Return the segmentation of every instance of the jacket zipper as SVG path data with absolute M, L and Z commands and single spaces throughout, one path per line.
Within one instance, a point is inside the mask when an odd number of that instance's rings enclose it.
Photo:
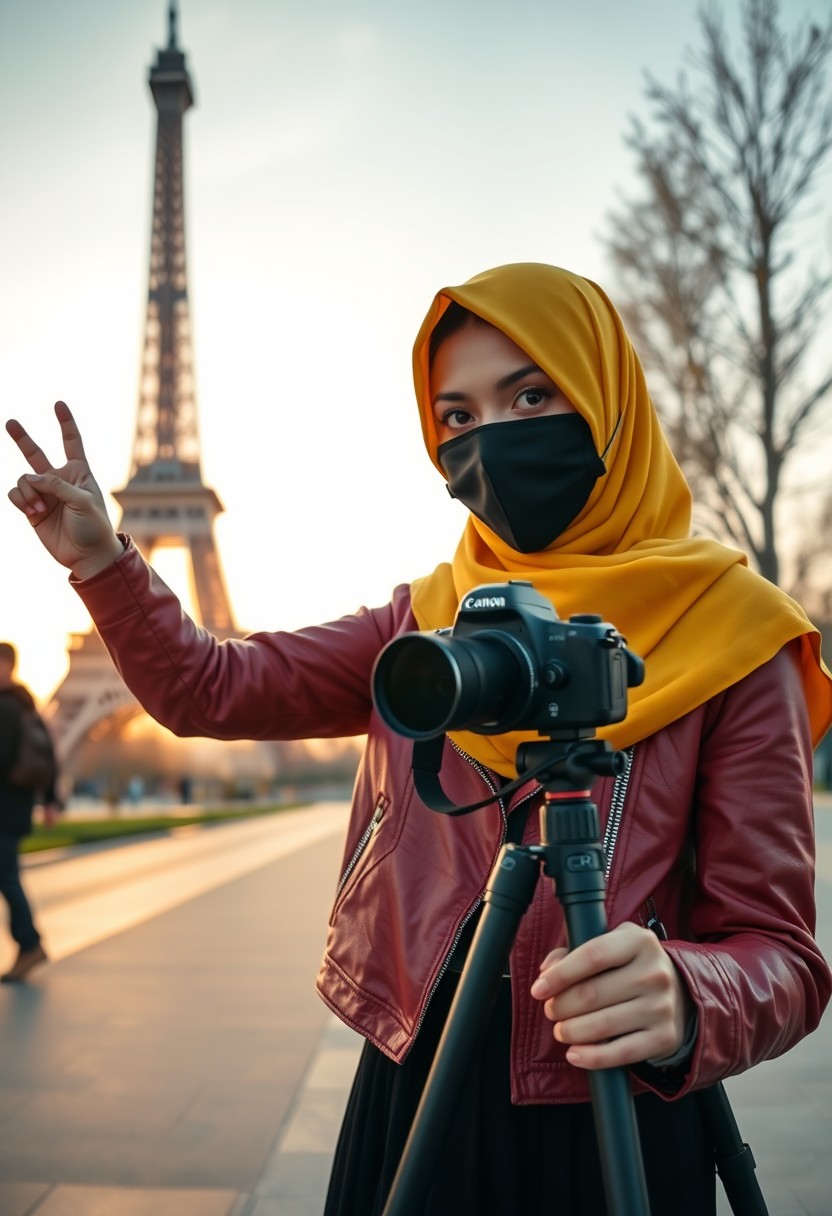
M 447 740 L 453 750 L 469 764 L 479 775 L 491 793 L 498 794 L 498 790 L 494 785 L 487 769 L 474 758 L 465 752 L 448 736 Z M 498 797 L 497 801 L 501 811 L 503 825 L 501 845 L 505 840 L 507 829 L 507 811 L 503 799 Z
M 483 901 L 479 896 L 461 923 L 434 983 L 426 999 L 414 1033 L 414 1038 L 419 1034 L 429 1006 L 448 968 L 450 960 L 468 923 Z M 450 737 L 448 741 L 454 750 L 475 769 L 491 792 L 497 796 L 498 792 L 487 770 L 475 759 L 462 750 Z M 505 843 L 507 828 L 507 812 L 503 798 L 497 797 L 497 801 L 500 808 L 503 822 L 500 847 Z
M 625 767 L 623 772 L 615 779 L 607 822 L 602 843 L 606 857 L 605 872 L 605 884 L 608 884 L 612 868 L 614 854 L 623 815 L 624 807 L 633 763 L 634 747 L 632 746 L 622 751 L 625 758 Z
M 385 808 L 385 800 L 383 796 L 378 796 L 373 815 L 367 827 L 359 840 L 351 859 L 343 873 L 336 891 L 336 899 L 337 899 L 355 868 L 382 818 Z

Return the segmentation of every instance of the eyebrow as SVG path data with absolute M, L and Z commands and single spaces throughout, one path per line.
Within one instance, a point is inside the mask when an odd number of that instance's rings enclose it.
M 520 368 L 510 373 L 498 380 L 495 387 L 499 390 L 503 390 L 533 373 L 546 374 L 538 365 L 531 363 Z M 459 402 L 466 400 L 469 395 L 459 392 L 448 392 L 444 393 L 437 393 L 431 401 L 434 406 L 438 401 Z

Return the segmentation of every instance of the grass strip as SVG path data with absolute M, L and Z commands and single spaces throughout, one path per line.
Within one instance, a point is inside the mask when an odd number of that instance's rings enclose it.
M 281 803 L 242 808 L 237 807 L 217 808 L 201 812 L 122 817 L 117 815 L 87 820 L 81 819 L 60 819 L 49 828 L 35 823 L 32 834 L 21 840 L 20 853 L 29 853 L 156 832 L 168 832 L 176 828 L 197 824 L 208 824 L 230 820 L 263 816 L 301 805 L 300 803 Z

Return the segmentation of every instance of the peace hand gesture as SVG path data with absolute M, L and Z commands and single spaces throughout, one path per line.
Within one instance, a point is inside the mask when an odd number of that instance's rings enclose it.
M 66 404 L 60 401 L 55 404 L 55 413 L 60 425 L 66 463 L 60 468 L 53 467 L 44 453 L 18 421 L 11 419 L 5 428 L 34 472 L 22 475 L 8 496 L 13 505 L 26 515 L 47 551 L 79 579 L 88 578 L 111 564 L 124 550 L 111 525 L 104 499 L 87 463 L 81 437 L 72 414 Z

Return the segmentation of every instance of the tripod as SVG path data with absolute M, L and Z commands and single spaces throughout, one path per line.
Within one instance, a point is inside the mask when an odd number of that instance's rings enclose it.
M 554 894 L 562 906 L 571 949 L 607 931 L 604 903 L 604 863 L 597 809 L 589 797 L 593 776 L 618 774 L 624 762 L 622 754 L 610 750 L 608 743 L 565 731 L 563 737 L 524 745 L 518 750 L 517 773 L 526 774 L 533 769 L 544 790 L 540 846 L 503 845 L 484 895 L 484 909 L 384 1212 L 384 1216 L 422 1216 L 431 1177 L 431 1165 L 447 1135 L 455 1100 L 479 1041 L 477 1032 L 494 1002 L 507 959 L 522 916 L 530 905 L 541 868 L 554 882 Z M 634 1108 L 626 1069 L 591 1070 L 588 1074 L 608 1216 L 650 1216 Z

